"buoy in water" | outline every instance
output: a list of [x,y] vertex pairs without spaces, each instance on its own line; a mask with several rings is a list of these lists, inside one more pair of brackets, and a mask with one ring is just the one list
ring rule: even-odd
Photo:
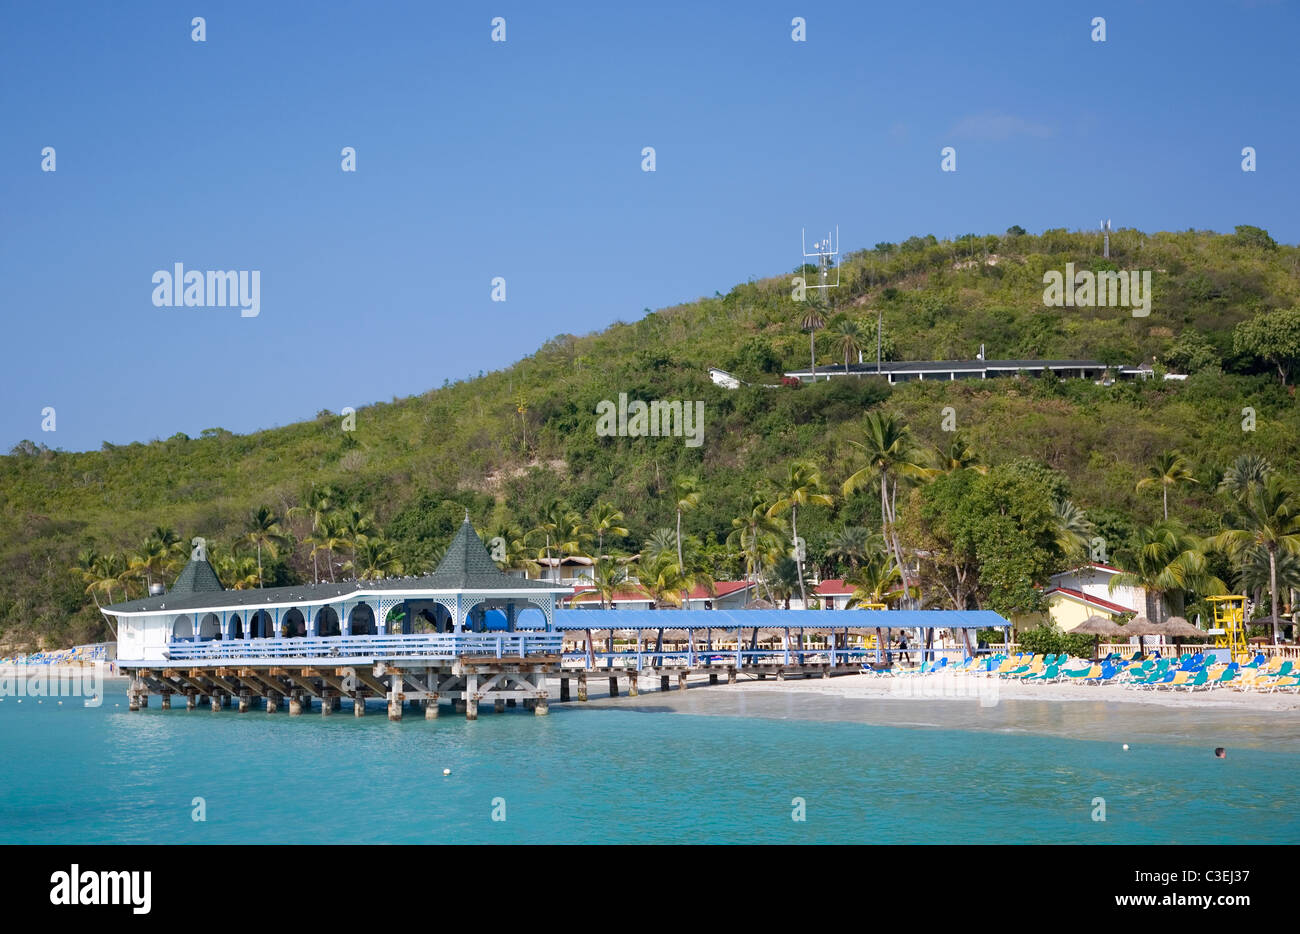
[[1123,744],[1122,749],[1125,751],[1129,750],[1129,745],[1127,744]]
[[444,768],[443,773],[444,776],[448,776],[451,774],[451,770],[448,768]]

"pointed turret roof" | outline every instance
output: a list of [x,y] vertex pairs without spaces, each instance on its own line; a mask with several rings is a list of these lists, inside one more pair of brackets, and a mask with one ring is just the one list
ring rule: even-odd
[[441,589],[475,591],[498,589],[555,589],[555,584],[551,582],[528,580],[507,575],[498,568],[467,516],[432,576],[423,579],[431,589]]
[[182,570],[171,588],[167,592],[167,596],[223,591],[224,589],[215,571],[207,559],[206,552],[206,541],[197,537],[192,540],[192,552],[191,559]]

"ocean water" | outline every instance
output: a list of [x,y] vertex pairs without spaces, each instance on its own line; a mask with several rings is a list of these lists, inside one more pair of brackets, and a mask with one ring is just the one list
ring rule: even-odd
[[[1139,742],[1125,752],[1117,743],[1032,734],[682,713],[645,701],[639,709],[555,703],[548,718],[518,710],[469,722],[447,710],[434,722],[412,714],[392,724],[378,703],[360,720],[346,706],[331,717],[175,708],[128,713],[124,688],[111,683],[105,706],[86,709],[78,699],[0,702],[0,843],[933,843],[1295,843],[1300,836],[1294,803],[1300,788],[1300,752],[1287,748],[1232,748],[1226,760],[1216,760],[1204,744]],[[192,819],[201,797],[206,821]],[[1092,819],[1104,798],[1105,821]],[[912,722],[927,720],[919,706]]]

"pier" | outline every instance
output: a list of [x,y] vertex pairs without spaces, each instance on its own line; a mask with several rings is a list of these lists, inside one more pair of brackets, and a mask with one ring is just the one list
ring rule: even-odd
[[735,683],[741,675],[760,679],[825,678],[888,662],[888,650],[873,642],[873,634],[899,629],[914,631],[918,639],[913,652],[925,659],[921,634],[927,630],[1006,629],[1008,621],[989,611],[636,610],[558,609],[556,599],[572,593],[570,587],[509,576],[496,567],[467,518],[435,572],[428,576],[235,591],[224,591],[206,558],[205,541],[195,538],[191,559],[167,593],[102,608],[118,622],[118,668],[130,678],[128,709],[142,710],[156,694],[164,710],[183,697],[186,709],[286,712],[294,717],[317,708],[323,716],[340,711],[346,698],[356,716],[367,715],[367,701],[382,700],[392,721],[414,711],[435,719],[444,705],[473,721],[482,709],[522,708],[540,716],[550,712],[550,682],[559,679],[559,702],[586,701],[592,678],[607,679],[610,696],[633,696],[657,678],[660,689],[685,689],[690,678],[707,676],[709,684]]

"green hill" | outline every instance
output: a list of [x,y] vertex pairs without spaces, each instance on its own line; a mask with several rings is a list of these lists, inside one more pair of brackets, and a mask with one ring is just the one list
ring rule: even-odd
[[[294,538],[265,567],[267,582],[311,578],[310,520],[286,517],[314,483],[373,516],[394,556],[408,572],[425,571],[467,507],[478,527],[536,528],[550,500],[584,513],[603,499],[623,511],[629,535],[616,546],[629,553],[677,518],[669,488],[678,474],[701,479],[700,505],[683,516],[684,529],[699,540],[718,576],[743,574],[740,560],[719,545],[749,508],[751,494],[798,457],[818,464],[835,505],[801,509],[799,525],[812,561],[829,573],[842,569],[826,544],[842,526],[880,526],[879,494],[838,495],[841,482],[862,464],[858,447],[865,412],[875,407],[901,417],[922,447],[947,445],[943,410],[949,406],[961,433],[987,465],[1040,464],[1057,473],[1048,485],[1087,512],[1121,561],[1138,527],[1160,518],[1160,493],[1134,489],[1157,454],[1176,449],[1186,454],[1197,480],[1171,492],[1171,512],[1201,536],[1217,532],[1224,506],[1213,490],[1219,475],[1239,454],[1261,453],[1282,473],[1294,473],[1300,446],[1300,415],[1273,362],[1242,349],[1239,326],[1270,312],[1300,307],[1300,248],[1275,244],[1262,229],[1240,226],[1235,234],[1113,232],[1107,261],[1098,234],[1052,230],[1039,235],[966,236],[951,242],[922,237],[846,255],[830,312],[858,321],[868,358],[874,355],[877,311],[883,314],[885,346],[891,359],[969,359],[985,344],[988,358],[1096,359],[1111,365],[1155,361],[1190,378],[1099,386],[1079,380],[883,384],[878,379],[839,379],[795,389],[745,386],[731,392],[711,384],[706,368],[717,365],[753,383],[775,383],[781,371],[808,365],[808,335],[799,325],[809,305],[791,299],[791,272],[583,336],[561,335],[508,369],[357,411],[354,432],[334,414],[241,437],[221,430],[76,454],[22,443],[0,462],[0,645],[47,645],[99,638],[105,633],[76,566],[90,563],[86,551],[130,553],[159,525],[228,546],[244,531],[251,509],[268,505]],[[1150,269],[1155,283],[1151,315],[1136,319],[1124,308],[1045,308],[1042,273],[1069,263],[1092,270]],[[601,438],[595,432],[595,406],[622,393],[640,400],[703,400],[704,444],[689,448],[681,438]],[[844,355],[831,328],[817,331],[818,369],[843,367]],[[1256,430],[1241,430],[1246,407],[1255,410]]]

